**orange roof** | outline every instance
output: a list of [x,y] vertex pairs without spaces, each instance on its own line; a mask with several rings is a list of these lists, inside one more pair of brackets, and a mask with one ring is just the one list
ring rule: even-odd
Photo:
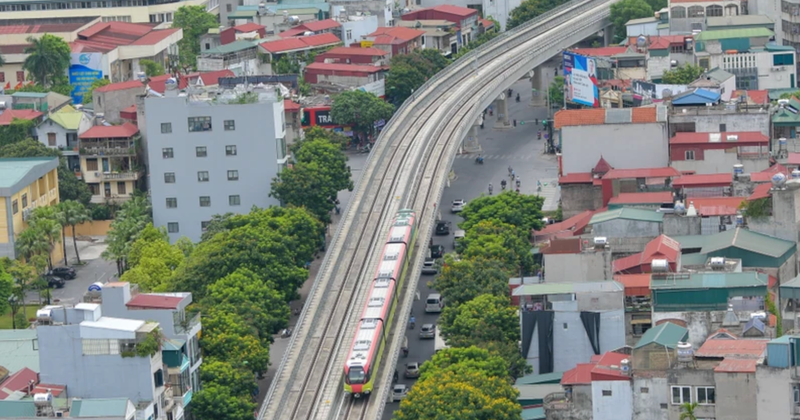
[[304,34],[306,31],[306,29],[300,27],[296,27],[296,28],[289,29],[278,34],[279,37],[284,38],[288,38],[293,37]]
[[[769,137],[759,132],[734,132],[712,133],[684,132],[678,132],[669,141],[670,144],[713,144],[717,143],[721,144],[740,145],[746,145],[743,143],[748,143],[752,145],[769,144]],[[728,142],[726,137],[732,135],[737,136],[737,140]],[[714,142],[711,141],[713,137]]]
[[305,67],[306,70],[333,71],[347,72],[371,74],[380,72],[388,69],[388,67],[382,66],[363,65],[339,63],[331,63],[313,62]]
[[267,41],[259,44],[260,48],[270,53],[278,53],[308,49],[325,45],[332,45],[342,42],[337,36],[332,33],[324,33],[322,34],[293,38],[289,38],[273,41]]
[[124,124],[116,126],[94,126],[79,136],[80,139],[114,138],[129,138],[136,134],[139,131],[137,126],[128,122],[124,123]]
[[746,200],[751,201],[769,197],[772,196],[770,192],[772,187],[772,183],[762,183],[764,184],[759,184],[755,187],[754,191]]
[[800,165],[800,153],[792,152],[790,152],[786,161],[787,164],[792,165]]
[[588,173],[571,173],[564,176],[559,177],[558,182],[560,185],[567,184],[575,184],[592,183],[592,174],[587,172]]
[[702,216],[712,216],[735,215],[740,205],[746,199],[743,197],[691,197],[689,200],[694,206],[698,214]]
[[342,26],[340,23],[333,19],[328,19],[324,20],[307,22],[299,26],[306,28],[309,31],[316,32],[329,29],[337,28]]
[[665,259],[670,263],[675,263],[680,255],[680,244],[672,238],[662,234],[646,244],[643,252],[635,254],[622,258],[613,261],[612,266],[613,273],[621,273],[635,267],[640,267],[640,271],[649,271],[649,268],[644,265],[650,265],[654,259]]
[[186,79],[193,81],[199,78],[202,82],[203,86],[210,86],[219,85],[219,78],[231,77],[235,77],[235,74],[231,70],[226,69],[222,70],[205,72],[197,72],[186,75]]
[[616,197],[611,198],[608,204],[656,204],[671,203],[673,199],[672,193],[668,191],[661,192],[652,192],[630,193],[621,193]]
[[494,27],[494,22],[490,20],[481,18],[479,18],[479,22],[483,25],[484,28],[489,28]]
[[[580,109],[578,110],[562,110],[555,113],[554,120],[554,127],[557,129],[567,126],[601,125],[605,124],[606,109]],[[635,124],[642,123],[652,123],[656,122],[656,108],[650,107],[648,108],[630,108],[631,112],[631,123]]]
[[463,17],[469,17],[473,15],[477,14],[477,10],[465,7],[458,6],[445,4],[434,6],[429,9],[441,12],[446,13],[457,15]]
[[758,359],[764,354],[768,340],[766,339],[709,339],[696,351],[696,357],[713,358],[720,358],[734,356],[740,358],[753,358]]
[[643,273],[641,274],[614,274],[614,280],[620,283],[624,286],[626,296],[651,296],[651,291],[649,287],[650,283],[650,273]]
[[608,57],[626,52],[629,47],[621,46],[613,46],[611,47],[585,48],[581,48],[573,49],[572,52],[585,56],[602,57]]
[[758,360],[756,359],[748,359],[728,358],[726,357],[714,370],[715,372],[734,373],[755,373]]
[[779,163],[778,163],[760,172],[752,173],[750,174],[751,182],[770,182],[773,175],[777,173],[782,173],[788,177],[790,174],[789,170],[786,167]]
[[234,25],[233,29],[238,32],[252,32],[257,31],[261,29],[265,29],[266,27],[264,25],[260,25],[252,22],[251,22],[246,23],[241,25],[235,26]]
[[767,90],[735,90],[732,94],[731,99],[733,100],[738,98],[741,96],[746,95],[750,101],[756,104],[761,104],[765,105],[769,103],[769,98]]
[[548,246],[540,248],[540,253],[545,255],[556,254],[572,254],[581,253],[581,238],[560,238],[551,240]]
[[11,109],[7,109],[0,114],[0,126],[6,125],[10,125],[14,119],[27,120],[32,120],[37,118],[43,115],[43,113],[32,109],[23,109],[17,110]]
[[[652,36],[648,37],[649,41],[648,49],[665,49],[670,47],[670,45],[677,44],[683,44],[684,40],[684,35],[663,35],[661,36]],[[633,46],[637,45],[637,37],[628,37],[628,44]]]
[[565,372],[562,377],[561,385],[586,385],[591,384],[592,379],[591,374],[595,364],[591,363],[579,363],[576,367]]
[[300,104],[296,103],[293,101],[289,99],[284,99],[284,110],[290,112],[295,112],[300,111],[301,107]]
[[587,225],[595,211],[587,210],[586,211],[560,222],[545,226],[541,231],[535,231],[535,235],[542,235],[553,234],[561,231],[572,230],[575,234],[579,234]]
[[684,175],[672,181],[672,187],[691,187],[724,186],[732,184],[732,173],[718,173],[716,174],[706,174]]
[[606,174],[602,179],[620,179],[643,178],[656,178],[677,177],[681,175],[679,171],[671,167],[664,167],[662,168],[650,168],[628,169],[613,169]]
[[591,380],[630,380],[630,376],[627,375],[620,370],[622,360],[629,359],[629,355],[624,354],[611,351],[608,351],[599,359],[591,371]]
[[381,49],[371,47],[367,48],[355,47],[345,47],[336,47],[320,55],[339,55],[362,56],[383,56],[388,54],[387,52]]
[[133,80],[129,81],[109,84],[95,89],[94,92],[107,92],[114,91],[131,89],[136,88],[142,88],[143,84],[138,80]]
[[378,29],[366,37],[377,37],[374,41],[375,44],[387,44],[407,42],[424,35],[424,31],[414,29],[405,27],[379,27]]

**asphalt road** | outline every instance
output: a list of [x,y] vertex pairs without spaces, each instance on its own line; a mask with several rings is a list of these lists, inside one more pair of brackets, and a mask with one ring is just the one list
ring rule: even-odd
[[[536,180],[548,184],[540,194],[546,197],[545,210],[557,208],[559,193],[556,185],[557,177],[557,163],[553,156],[543,154],[544,140],[537,140],[537,131],[542,127],[533,123],[547,116],[546,108],[532,108],[528,105],[531,97],[531,85],[528,79],[516,82],[512,87],[514,97],[518,91],[521,97],[520,102],[509,101],[510,118],[518,121],[517,127],[503,130],[492,129],[496,117],[489,117],[484,129],[477,132],[485,160],[483,165],[475,164],[475,155],[458,155],[452,167],[456,177],[444,191],[442,201],[438,206],[441,210],[441,219],[452,222],[451,234],[433,237],[433,243],[443,245],[447,253],[453,251],[453,231],[462,218],[450,213],[450,203],[455,199],[471,200],[488,193],[488,183],[493,183],[495,195],[500,191],[500,181],[508,178],[508,165],[521,177],[521,194],[536,194]],[[434,351],[434,339],[419,339],[419,326],[428,323],[437,323],[439,314],[424,313],[425,299],[429,293],[436,293],[426,285],[436,277],[431,275],[422,275],[419,285],[420,300],[415,301],[413,309],[417,325],[412,331],[406,327],[410,353],[407,358],[400,356],[396,368],[400,376],[399,382],[412,387],[416,380],[403,378],[406,362],[423,362],[430,359]],[[399,409],[399,402],[387,403],[382,420],[391,420],[394,410]],[[526,121],[523,126],[519,121]]]

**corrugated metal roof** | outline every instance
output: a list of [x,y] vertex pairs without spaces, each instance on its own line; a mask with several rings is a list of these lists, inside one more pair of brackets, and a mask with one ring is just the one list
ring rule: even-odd
[[706,254],[724,249],[732,246],[752,252],[776,258],[780,257],[797,246],[794,242],[788,241],[752,231],[748,229],[738,228],[712,235],[705,235],[706,242],[702,248],[701,253]]
[[[40,370],[39,363],[39,353],[33,341],[38,339],[36,330],[29,329],[23,330],[0,330],[0,355],[2,355],[2,360],[1,364],[10,371],[15,372],[27,367],[36,372]],[[29,314],[33,313],[29,310]]]
[[539,295],[566,294],[586,292],[603,292],[624,291],[623,285],[615,281],[589,281],[591,282],[571,283],[543,283],[522,285],[514,290],[513,296],[528,296]]
[[683,274],[668,275],[665,277],[651,278],[650,286],[651,290],[678,290],[699,289],[722,288],[766,287],[768,284],[768,274],[749,271],[736,273],[724,272],[704,272],[688,273],[688,277]]
[[35,158],[4,158],[0,159],[0,188],[11,188],[26,177],[29,173],[36,170],[41,167],[52,166],[53,169],[58,166],[58,158],[54,157],[39,157]]
[[659,344],[668,348],[673,349],[677,348],[677,343],[683,341],[688,335],[688,330],[685,328],[669,322],[664,323],[649,329],[644,334],[634,347],[634,350],[653,343]]
[[614,275],[614,280],[624,285],[626,296],[649,296],[651,293],[649,288],[650,280],[650,273],[645,273],[643,274],[632,274]]
[[715,372],[732,373],[755,373],[758,362],[756,359],[748,359],[726,358],[714,369]]
[[158,309],[177,309],[180,303],[183,299],[183,297],[177,296],[171,296],[155,294],[139,294],[126,303],[127,307]]
[[564,238],[562,239],[554,239],[550,241],[549,245],[540,247],[540,254],[572,254],[581,253],[581,238]]
[[559,177],[558,182],[560,184],[575,184],[592,183],[592,174],[588,172],[584,173],[571,173],[564,176]]
[[[669,141],[670,144],[706,144],[710,143],[731,144],[735,146],[743,143],[762,144],[768,144],[769,137],[760,132],[733,132],[711,133],[689,132],[681,132],[675,134]],[[728,140],[729,136],[736,136],[736,140]]]
[[621,179],[644,178],[656,178],[677,177],[681,175],[679,171],[671,167],[663,167],[661,168],[648,168],[626,169],[613,169],[604,175],[602,179]]
[[661,223],[663,220],[664,214],[656,211],[631,208],[619,208],[621,209],[612,210],[601,213],[595,214],[589,222],[592,225],[618,219],[632,220],[654,222]]
[[686,105],[704,105],[707,103],[714,103],[719,101],[722,96],[718,93],[712,92],[707,90],[698,88],[693,91],[687,91],[672,100],[673,105],[681,106]]
[[707,17],[707,27],[730,27],[740,25],[770,25],[775,23],[767,16],[765,15],[740,15],[736,16],[712,17]]
[[129,400],[126,398],[111,398],[107,399],[99,398],[91,399],[77,399],[73,401],[70,413],[71,417],[85,418],[86,417],[124,417],[127,411]]
[[621,193],[616,197],[611,198],[608,204],[658,204],[671,203],[673,199],[673,194],[668,191],[664,191],[660,192],[652,192],[630,193]]
[[544,384],[559,383],[564,375],[564,372],[551,372],[553,373],[538,374],[534,374],[525,376],[517,379],[514,385],[525,385]]
[[774,32],[765,28],[737,28],[735,29],[730,29],[708,30],[700,32],[698,35],[695,35],[695,41],[705,41],[727,39],[737,38],[772,37]]
[[748,339],[741,338],[737,339],[708,339],[695,353],[695,357],[720,358],[724,357],[753,358],[758,359],[763,355],[766,350],[768,339]]
[[571,369],[564,373],[561,383],[563,385],[586,385],[591,384],[591,372],[595,365],[594,363],[579,363],[575,368]]
[[0,415],[5,418],[13,418],[36,417],[36,409],[33,400],[10,401],[6,400],[0,400]]
[[728,172],[727,173],[705,174],[685,175],[675,179],[671,182],[673,187],[689,187],[712,186],[717,186],[730,185],[732,182],[732,173]]
[[94,126],[79,136],[80,139],[116,138],[130,138],[139,132],[138,127],[131,123],[127,122],[117,126]]

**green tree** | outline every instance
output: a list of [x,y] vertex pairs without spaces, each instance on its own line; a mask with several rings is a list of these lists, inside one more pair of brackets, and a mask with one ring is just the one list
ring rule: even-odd
[[513,378],[519,378],[533,372],[532,367],[528,364],[526,359],[521,355],[518,342],[500,341],[483,342],[478,344],[478,347],[488,350],[493,355],[503,358],[509,366],[509,375]]
[[645,0],[654,12],[656,12],[664,8],[668,7],[668,1],[666,0]]
[[483,294],[489,294],[499,296],[508,293],[508,280],[510,274],[502,262],[481,257],[456,261],[449,254],[445,256],[445,262],[440,275],[428,285],[442,294],[449,306],[457,306]]
[[127,257],[128,270],[121,276],[120,280],[138,284],[143,291],[165,292],[172,288],[175,270],[185,261],[185,254],[178,246],[170,245],[167,233],[164,228],[155,228],[150,222],[140,233],[130,247]]
[[122,275],[127,269],[127,257],[132,243],[137,239],[138,235],[152,220],[152,214],[150,204],[148,198],[135,194],[132,198],[125,202],[117,213],[116,217],[111,224],[111,228],[107,235],[106,241],[108,246],[101,256],[108,260],[114,260],[117,264],[118,275]]
[[274,285],[270,282],[260,278],[253,272],[246,268],[241,268],[218,280],[213,284],[208,286],[206,295],[202,302],[204,308],[219,308],[225,306],[253,327],[262,341],[269,341],[272,335],[287,327],[291,310],[281,294],[274,289]]
[[151,60],[146,59],[142,59],[138,62],[143,69],[147,77],[153,77],[163,75],[165,74],[165,70],[162,64]]
[[517,342],[519,338],[519,319],[515,308],[511,306],[508,298],[504,296],[481,295],[470,301],[458,306],[446,306],[440,316],[439,325],[442,333],[450,346],[463,347],[492,341],[509,342]]
[[259,340],[254,329],[238,316],[223,309],[212,308],[203,315],[203,333],[200,343],[205,357],[221,360],[229,360],[233,358],[240,361],[254,374],[266,371],[269,364],[269,341]]
[[[71,227],[74,248],[78,264],[81,264],[80,256],[77,244],[77,238],[75,230],[76,225],[91,221],[91,215],[88,209],[80,202],[72,200],[68,200],[59,203],[59,209],[60,217],[59,221],[63,228],[62,233],[62,240],[64,240],[65,236],[63,232],[67,226]],[[64,257],[67,262],[66,252],[65,250]],[[64,241],[65,249],[66,249],[66,245]]]
[[239,397],[244,397],[249,398],[257,388],[254,374],[243,367],[242,363],[235,358],[231,357],[226,361],[211,358],[203,361],[200,371],[200,379],[204,386],[211,384],[223,387],[229,390],[232,395]]
[[530,251],[529,232],[510,225],[491,220],[486,220],[474,225],[466,232],[466,237],[457,245],[461,256],[468,259],[485,258],[502,262],[505,269],[511,274],[529,273],[533,271],[534,260]]
[[565,92],[565,78],[562,76],[555,76],[554,80],[550,84],[548,88],[548,98],[549,104],[551,108],[562,108],[564,104]]
[[514,226],[528,238],[532,229],[542,229],[542,220],[541,208],[544,200],[541,196],[519,194],[512,192],[505,192],[500,194],[480,197],[468,203],[459,215],[465,220],[458,225],[466,231],[482,221],[490,221]]
[[680,409],[680,415],[679,420],[698,420],[694,412],[699,403],[695,402],[688,402],[681,404]]
[[702,67],[690,64],[689,63],[671,70],[665,71],[662,76],[662,82],[666,84],[682,84],[680,85],[688,84],[698,79],[703,74],[704,70]]
[[644,0],[621,0],[611,5],[610,16],[615,32],[615,42],[620,42],[627,39],[627,33],[626,24],[629,20],[649,17],[653,17],[654,13],[652,8],[648,2]]
[[401,401],[399,410],[395,412],[394,418],[398,420],[431,420],[469,418],[475,420],[520,420],[522,409],[517,401],[518,391],[511,386],[506,378],[488,376],[481,372],[454,372],[446,371],[440,376],[417,382],[405,399]]
[[344,91],[335,97],[330,112],[333,121],[337,124],[352,126],[356,132],[362,133],[366,135],[371,135],[374,131],[374,123],[380,120],[388,121],[391,117],[395,107],[371,93],[360,90]]
[[194,394],[192,398],[191,410],[194,417],[203,420],[252,420],[257,406],[249,397],[238,396],[233,394],[231,389],[221,385],[216,384],[212,382],[211,384],[204,384],[202,389]]
[[53,85],[59,82],[63,79],[70,64],[71,56],[71,50],[69,44],[61,38],[50,34],[46,34],[40,38],[28,37],[27,42],[29,46],[25,48],[24,53],[28,55],[23,63],[23,68],[29,73],[29,77],[36,83],[46,87]]
[[[17,303],[12,308],[12,315],[17,316],[13,311],[22,308],[23,321],[27,320],[26,305],[23,304],[27,291],[32,289],[34,281],[39,277],[34,266],[19,260],[14,260],[6,269],[15,281],[13,293]],[[24,230],[18,239],[21,238],[25,232]],[[31,259],[35,256],[30,256],[29,259]]]
[[93,99],[93,91],[98,88],[105,86],[111,83],[109,79],[103,78],[99,78],[92,82],[90,87],[84,94],[82,102],[83,104],[87,104],[92,103]]
[[422,72],[418,69],[405,64],[392,64],[388,72],[386,79],[386,88],[389,96],[392,102],[397,105],[401,104],[417,90],[425,82],[425,77]]
[[533,19],[546,12],[558,6],[567,2],[569,0],[525,0],[517,7],[512,10],[510,19],[507,21],[506,30],[512,29],[528,21]]
[[200,55],[200,45],[199,38],[210,29],[218,26],[217,19],[213,14],[207,12],[205,6],[182,6],[175,12],[172,27],[183,29],[183,37],[178,43],[181,65],[186,69],[195,69],[197,56]]
[[424,381],[429,379],[434,380],[448,370],[454,373],[477,372],[481,372],[489,377],[497,377],[509,379],[509,367],[507,362],[503,358],[493,355],[488,350],[473,346],[464,348],[456,347],[451,347],[440,351],[434,354],[430,360],[425,362],[420,368],[420,374],[419,381]]
[[[29,219],[29,228],[25,230],[31,230],[46,240],[47,246],[45,254],[47,258],[47,267],[52,271],[54,263],[52,258],[52,254],[55,249],[57,243],[61,241],[62,237],[62,227],[59,223],[55,212],[51,211],[46,212],[43,210],[56,210],[50,206],[36,208],[33,213],[32,219]],[[45,213],[37,218],[36,213]]]
[[0,264],[0,316],[4,315],[8,312],[11,307],[9,299],[10,299],[14,291],[14,280],[10,273],[8,273],[4,267]]
[[272,68],[274,74],[300,74],[300,65],[296,58],[285,54],[271,64]]
[[31,137],[33,128],[35,127],[35,122],[31,120],[17,119],[12,119],[12,121],[7,125],[0,126],[0,150],[4,149],[9,146],[15,144]]
[[222,215],[219,214],[213,215],[207,226],[205,231],[201,234],[201,242],[209,240],[214,237],[218,233],[230,230],[229,223],[231,218],[235,216],[235,213],[229,212]]

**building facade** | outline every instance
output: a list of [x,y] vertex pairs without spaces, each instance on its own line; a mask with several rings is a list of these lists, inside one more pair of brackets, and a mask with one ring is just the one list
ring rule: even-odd
[[11,19],[35,19],[45,17],[53,18],[99,16],[106,22],[114,21],[140,23],[150,23],[171,22],[176,11],[183,6],[205,6],[209,12],[215,13],[220,0],[187,0],[183,1],[173,0],[154,2],[143,0],[116,0],[104,3],[75,1],[48,1],[33,3],[22,0],[3,3],[0,7],[0,12]]
[[139,159],[141,137],[138,128],[129,122],[116,126],[94,126],[79,136],[80,142],[80,154],[82,178],[87,184],[92,194],[91,202],[96,203],[114,202],[118,203],[128,200],[137,188],[141,186],[140,182],[144,175],[144,168]]
[[164,98],[149,98],[145,100],[150,176],[150,188],[155,226],[166,226],[171,242],[183,236],[197,242],[214,214],[249,212],[252,206],[265,207],[279,203],[269,196],[270,182],[286,165],[288,158],[285,141],[285,119],[283,98],[278,98],[274,90],[259,90],[258,99],[246,104],[198,102],[183,97],[171,96],[169,90]]

